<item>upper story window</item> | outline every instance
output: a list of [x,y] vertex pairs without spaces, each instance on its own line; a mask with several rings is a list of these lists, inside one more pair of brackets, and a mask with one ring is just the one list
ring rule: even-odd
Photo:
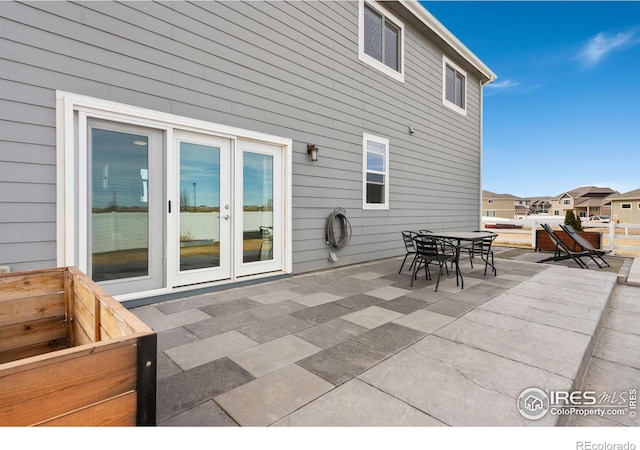
[[364,133],[363,138],[363,209],[389,209],[388,195],[389,191],[388,169],[389,153],[389,140]]
[[466,116],[467,73],[443,55],[443,104],[448,107],[461,114]]
[[621,205],[621,209],[631,209],[631,203],[622,203]]
[[563,202],[564,205],[570,205],[571,202],[570,199],[564,199]]
[[404,26],[402,22],[380,6],[379,3],[360,0],[359,5],[359,58],[363,61],[395,79],[404,82],[404,62],[403,58],[404,46]]
[[488,204],[493,204],[494,202],[494,200],[493,199],[489,199],[488,202]]

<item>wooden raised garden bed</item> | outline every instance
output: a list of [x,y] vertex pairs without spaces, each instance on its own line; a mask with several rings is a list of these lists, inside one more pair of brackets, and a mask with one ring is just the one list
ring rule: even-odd
[[[540,250],[545,251],[555,251],[555,246],[549,237],[548,233],[544,229],[536,230],[536,251]],[[596,248],[600,249],[600,241],[601,235],[597,232],[587,232],[583,231],[578,233],[582,236]],[[574,247],[574,241],[570,238],[564,230],[554,230],[557,234],[572,250]],[[580,250],[579,246],[576,250]]]
[[156,425],[156,333],[75,267],[58,268],[12,273],[0,275],[0,426],[113,426]]

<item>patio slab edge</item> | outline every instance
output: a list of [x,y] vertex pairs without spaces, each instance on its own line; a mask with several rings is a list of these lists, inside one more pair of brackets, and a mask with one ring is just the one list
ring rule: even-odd
[[632,262],[631,267],[628,274],[626,284],[631,286],[640,287],[640,257],[635,257]]

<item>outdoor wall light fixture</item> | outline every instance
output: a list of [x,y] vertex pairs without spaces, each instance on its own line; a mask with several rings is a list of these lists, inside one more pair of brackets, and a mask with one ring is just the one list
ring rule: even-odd
[[410,134],[414,134],[415,132],[414,128],[411,126],[407,127],[409,128],[409,132]]
[[318,147],[312,144],[308,144],[307,147],[307,151],[310,156],[310,160],[313,162],[318,161]]

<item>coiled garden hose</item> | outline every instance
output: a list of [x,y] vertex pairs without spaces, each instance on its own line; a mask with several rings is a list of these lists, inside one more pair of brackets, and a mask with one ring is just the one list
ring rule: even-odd
[[[333,248],[340,249],[348,245],[352,232],[350,223],[346,215],[346,211],[341,208],[336,208],[328,217],[326,223],[326,239],[328,244]],[[336,237],[335,227],[334,225],[336,220],[338,220],[339,238]]]

